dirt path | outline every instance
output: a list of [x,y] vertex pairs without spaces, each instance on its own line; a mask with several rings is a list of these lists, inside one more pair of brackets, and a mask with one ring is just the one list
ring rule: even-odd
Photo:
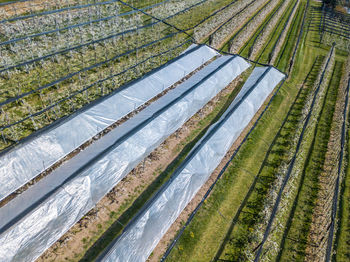
[[92,210],[73,227],[57,242],[40,257],[37,261],[62,261],[67,260],[72,261],[76,261],[83,256],[86,251],[111,225],[132,203],[157,177],[178,155],[181,150],[189,143],[188,139],[189,135],[199,133],[198,128],[198,123],[212,112],[218,104],[226,100],[228,95],[232,92],[240,79],[237,79],[222,91],[195,115],[189,120],[176,133],[172,135],[153,152],[146,158],[145,162],[140,164],[131,172],[114,188],[99,202],[93,210]]

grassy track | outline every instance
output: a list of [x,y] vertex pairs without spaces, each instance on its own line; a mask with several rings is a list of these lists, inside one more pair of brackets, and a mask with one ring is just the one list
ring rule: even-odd
[[[219,247],[220,241],[225,235],[225,231],[230,225],[230,218],[239,207],[239,203],[243,200],[245,194],[254,178],[253,172],[258,172],[258,162],[263,159],[269,145],[264,141],[270,141],[277,127],[278,119],[282,118],[287,108],[290,101],[287,97],[295,95],[295,90],[285,87],[275,98],[265,116],[258,125],[235,159],[216,186],[211,196],[205,203],[189,226],[185,231],[178,244],[173,250],[168,260],[171,261],[210,261],[215,255],[216,251]],[[252,170],[247,172],[247,166]]]
[[[253,231],[263,218],[264,201],[277,178],[277,170],[288,158],[292,145],[290,139],[295,133],[295,129],[302,118],[302,110],[320,68],[321,60],[329,48],[327,45],[313,42],[319,36],[316,31],[309,35],[304,32],[291,75],[273,101],[270,107],[244,145],[191,223],[186,229],[168,258],[168,261],[210,261],[214,258],[226,259],[235,261],[247,259],[245,251],[256,244],[257,236]],[[303,260],[313,210],[317,196],[318,175],[324,161],[341,73],[342,62],[347,53],[337,52],[337,60],[318,123],[302,173],[289,219],[280,244],[282,248],[276,260],[282,261]],[[124,227],[146,202],[170,177],[173,172],[181,163],[198,140],[203,136],[210,125],[217,121],[235,97],[243,83],[230,94],[221,100],[213,112],[199,122],[198,127],[180,144],[177,158],[165,168],[147,188],[143,188],[130,198],[117,210],[111,212],[110,219],[106,225],[101,225],[100,232],[94,232],[83,242],[86,254],[77,254],[75,258],[84,261],[93,261],[110,242],[121,233]],[[349,261],[350,229],[350,168],[348,167],[342,190],[340,221],[341,230],[338,241],[336,261]],[[283,71],[287,69],[299,34],[306,4],[306,0],[301,1],[274,65]],[[183,29],[194,25],[216,10],[227,4],[232,0],[210,1],[172,19],[167,22]],[[268,61],[296,0],[292,0],[259,52],[259,61],[264,63]],[[280,1],[259,26],[251,38],[239,52],[244,56],[248,56],[255,40],[265,28],[273,14],[284,2]],[[28,80],[28,91],[35,87],[39,78],[43,81],[49,80],[41,74],[45,71],[39,66],[29,73],[19,71],[17,75]],[[71,84],[76,84],[79,80],[74,79],[48,89],[48,95],[58,94],[57,98],[67,96],[71,90]],[[72,111],[68,104],[58,109],[59,113],[53,110],[48,113],[48,119],[44,119],[41,127]],[[131,72],[130,76],[120,78],[120,83],[125,83],[142,75],[153,68],[155,64],[148,64],[138,71]],[[83,95],[77,98],[76,107],[80,107],[102,95],[98,86],[86,99]],[[18,132],[23,138],[37,129],[29,118]],[[14,102],[10,116],[16,120],[15,113],[20,118],[27,112],[23,105]],[[157,52],[177,41],[185,39],[185,35],[177,38],[172,38],[157,45],[150,51]],[[40,95],[36,93],[28,99],[35,109],[39,109],[44,105]],[[126,38],[132,43],[154,37],[145,30],[141,35]],[[126,58],[120,59],[113,66],[118,67],[135,61],[136,54],[132,54]],[[319,55],[319,57],[305,88],[299,89],[303,80]],[[91,79],[99,78],[101,74],[108,72],[106,67],[88,73]],[[61,64],[57,61],[52,61],[52,67],[56,67],[57,73],[65,73],[67,65]],[[12,95],[18,91],[13,89],[20,81],[13,77],[7,88]],[[170,55],[154,60],[157,65],[177,55],[176,51]],[[138,7],[142,7],[160,0],[138,1]],[[71,67],[79,57],[73,53],[73,57],[65,57],[63,61],[71,61]],[[228,50],[229,42],[239,34],[235,30],[229,40],[224,45],[224,51]],[[56,77],[55,71],[47,70],[50,77]],[[350,144],[348,140],[348,150],[346,156],[349,162]],[[137,54],[146,57],[148,49]],[[11,142],[16,143],[11,134],[7,134]],[[165,35],[172,31],[166,29],[160,32]],[[257,14],[267,5],[263,5],[253,15]],[[6,146],[0,140],[0,150]],[[86,51],[85,56],[90,56],[91,49]],[[110,81],[106,86],[112,90]],[[282,125],[284,117],[288,120]],[[131,46],[124,46],[126,50]],[[130,10],[124,6],[125,11]]]

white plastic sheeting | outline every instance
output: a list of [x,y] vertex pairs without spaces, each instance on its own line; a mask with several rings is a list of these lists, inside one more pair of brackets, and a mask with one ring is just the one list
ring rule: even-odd
[[[250,66],[243,58],[227,56],[219,58],[197,73],[192,77],[136,115],[140,122],[150,119],[145,125],[140,127],[128,137],[124,138],[105,156],[83,170],[49,196],[37,207],[0,235],[0,261],[31,261],[35,259],[56,241],[85,214],[107,193],[141,161],[170,135],[183,125],[193,115],[240,74]],[[159,111],[160,105],[166,110]],[[122,125],[126,124],[134,118],[131,118]],[[161,112],[158,116],[155,112]]]
[[245,84],[240,93],[219,121],[212,127],[207,132],[203,139],[197,143],[191,154],[186,159],[183,164],[176,172],[173,179],[158,193],[147,208],[127,228],[101,260],[114,262],[137,261],[145,261],[172,224],[195,195],[221,161],[234,142],[248,124],[278,83],[284,78],[284,75],[275,69],[263,67],[265,68],[256,68]]
[[160,93],[203,64],[215,56],[218,53],[206,46],[197,47],[193,45],[185,53],[185,55],[166,66],[117,93],[100,103],[70,119],[57,127],[22,145],[9,152],[0,158],[0,200],[1,200],[32,179],[100,132]]

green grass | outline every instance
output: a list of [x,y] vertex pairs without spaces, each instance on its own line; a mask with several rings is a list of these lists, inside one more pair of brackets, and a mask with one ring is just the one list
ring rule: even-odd
[[[281,166],[287,164],[290,158],[290,152],[294,150],[295,145],[292,141],[303,117],[303,111],[305,102],[312,90],[317,74],[311,74],[307,83],[307,87],[303,88],[291,110],[284,125],[271,143],[272,147],[263,162],[257,175],[259,178],[242,211],[237,216],[237,220],[227,243],[223,252],[222,259],[234,260],[247,259],[244,251],[248,246],[256,248],[258,240],[255,231],[257,225],[263,221],[264,217],[262,212],[264,208],[264,203],[268,194],[276,180]],[[312,71],[317,73],[321,64],[320,60],[316,67]]]
[[[116,74],[130,66],[134,65],[139,61],[151,56],[150,50],[157,53],[163,52],[186,38],[183,34],[175,39],[172,37],[139,51],[109,62],[102,66],[86,71],[60,83],[29,95],[19,102],[12,102],[2,107],[3,113],[0,119],[1,126],[16,122],[26,117],[31,113],[37,112],[77,91],[81,90],[89,84],[95,83],[100,78],[104,78],[112,74]],[[10,129],[4,129],[3,134],[7,141],[0,139],[0,150],[7,147],[30,134],[62,117],[68,115],[94,100],[113,91],[123,85],[135,79],[140,77],[154,68],[163,64],[176,56],[186,48],[189,43],[173,51],[151,59],[147,61],[133,70],[130,70],[123,74],[95,85],[86,92],[81,93],[70,99],[64,101],[57,106],[37,116],[30,118]],[[69,58],[48,62],[45,68],[38,66],[27,72],[18,72],[9,79],[3,79],[0,90],[2,101],[8,98],[16,96],[18,92],[26,92],[44,85],[68,74],[68,66],[73,73],[95,63],[93,58],[94,51],[88,49],[84,56],[85,58],[79,61],[79,54],[74,54]],[[120,51],[124,51],[133,46],[130,42],[128,48],[125,41],[123,46],[115,50],[109,49],[107,57],[115,56]],[[103,61],[105,58],[105,53],[102,46],[98,46],[97,51],[101,51],[96,63]],[[123,38],[126,41],[130,40],[133,41],[142,35],[137,36],[135,35]],[[142,33],[149,33],[148,38],[152,37],[151,29]],[[155,30],[160,29],[164,29],[164,26],[159,25]],[[124,42],[121,38],[118,42]]]
[[[88,48],[82,54],[74,53],[57,57],[51,61],[47,61],[44,67],[37,65],[27,71],[17,71],[8,79],[6,75],[0,81],[0,96],[2,101],[8,98],[14,97],[19,93],[27,92],[51,82],[72,72],[78,71],[84,67],[95,64],[94,53],[98,54],[96,63],[104,61],[105,57],[109,58],[140,45],[147,40],[152,41],[160,36],[165,36],[176,30],[161,24],[144,30],[138,34],[132,34],[119,39],[117,43],[108,43],[106,48],[102,45],[96,45],[96,53],[93,47]],[[62,99],[74,92],[82,89],[88,85],[93,83],[98,79],[106,77],[111,71],[115,74],[145,58],[168,49],[187,38],[186,34],[180,34],[146,48],[130,54],[124,57],[112,61],[105,65],[75,76],[67,80],[39,92],[35,92],[19,102],[14,102],[2,107],[4,113],[0,118],[0,125],[5,126],[20,120],[33,113],[37,112]],[[92,88],[87,92],[80,94],[37,116],[30,118],[10,129],[4,129],[2,136],[6,140],[0,139],[0,151],[14,144],[19,140],[26,137],[37,130],[50,124],[58,119],[68,115],[87,104],[129,82],[140,77],[154,68],[175,57],[187,47],[186,45],[181,48],[156,58],[152,59],[138,67],[114,78]],[[230,0],[210,1],[166,21],[181,28],[187,28],[196,24],[206,16],[230,2]]]
[[[211,196],[205,203],[184,233],[169,257],[169,261],[209,261],[215,256],[226,234],[232,225],[232,219],[236,215],[239,219],[230,237],[235,239],[227,244],[224,254],[229,253],[235,258],[243,256],[241,248],[254,241],[252,231],[255,225],[261,218],[259,214],[266,193],[274,181],[276,169],[285,158],[291,143],[287,140],[293,135],[295,125],[300,117],[300,111],[309,90],[305,90],[286,126],[278,138],[268,159],[264,160],[272,142],[298,91],[300,84],[311,66],[317,55],[324,55],[330,47],[326,44],[318,44],[314,42],[317,37],[317,32],[309,36],[304,32],[291,76],[274,99],[270,107],[214,189]],[[140,189],[117,210],[112,211],[107,225],[99,225],[97,233],[89,238],[83,239],[84,248],[88,250],[86,254],[78,254],[79,258],[84,255],[83,261],[91,261],[124,229],[119,223],[126,224],[140,209],[144,204],[167,180],[184,159],[194,145],[204,134],[208,127],[218,119],[236,95],[240,88],[236,88],[233,93],[223,99],[210,115],[200,121],[197,128],[177,147],[178,157],[164,170],[160,174],[149,187]],[[350,256],[348,249],[350,241],[350,217],[349,213],[350,201],[350,176],[348,175],[343,186],[342,213],[341,227],[347,229],[341,230],[338,247],[339,261],[346,261]],[[279,55],[279,59],[277,65],[279,69],[286,70],[296,42],[305,8],[306,0],[302,0],[293,20]],[[231,0],[221,0],[207,3],[168,21],[181,29],[193,25],[212,12],[229,3]],[[310,159],[321,159],[326,138],[327,128],[321,124],[305,171],[313,171],[314,165]],[[270,40],[261,53],[261,61],[265,61],[278,37],[287,18],[285,14],[270,36]],[[242,213],[240,206],[255,178],[258,173],[261,177]],[[35,131],[33,124],[29,119],[18,132],[25,136]],[[264,27],[273,10],[259,27],[242,52],[246,54],[258,32]],[[59,95],[64,96],[69,92],[61,86],[50,89],[50,93],[54,93],[59,89]],[[25,110],[22,104],[17,104],[13,113],[22,116]],[[301,219],[297,224],[293,224],[290,232],[294,232],[301,228],[306,229]],[[38,94],[30,98],[35,106],[40,107],[40,100]],[[337,51],[337,59],[341,62],[348,53]],[[299,204],[307,195],[307,191],[304,186],[301,190]],[[27,80],[35,82],[27,84],[29,89],[36,85],[36,78],[32,77]],[[322,121],[327,122],[330,111],[324,110]],[[314,173],[312,177],[304,177],[306,182],[313,183],[316,177]],[[49,117],[54,121],[57,117],[55,112],[49,111]],[[332,107],[334,101],[330,99],[327,103],[328,108]],[[70,113],[68,106],[61,109],[66,114]],[[126,82],[139,76],[138,74],[128,77]],[[82,95],[79,103],[83,104],[87,102]],[[77,79],[63,84],[77,84]],[[38,68],[34,75],[41,74],[42,69]],[[148,1],[141,1],[139,7],[143,6]],[[98,71],[93,71],[92,77],[97,76]],[[62,73],[65,69],[61,67],[57,69]],[[287,10],[291,12],[292,1]],[[286,248],[292,244],[286,241]],[[23,74],[23,78],[28,78],[27,73]],[[92,92],[90,100],[95,99]],[[18,79],[13,78],[15,85]],[[264,167],[259,174],[260,166]],[[331,91],[329,96],[335,96]],[[40,77],[46,81],[46,77]],[[132,55],[129,59],[134,59]]]
[[[225,231],[230,225],[230,218],[238,208],[249,186],[254,178],[253,172],[257,170],[258,166],[256,164],[259,160],[263,158],[268,146],[265,141],[271,140],[279,118],[283,116],[284,110],[289,101],[284,98],[292,95],[295,90],[287,89],[283,89],[276,97],[266,115],[259,123],[254,132],[240,151],[221,179],[217,184],[211,196],[205,203],[184,233],[180,240],[168,259],[170,261],[210,261],[214,256],[216,251],[220,244],[220,240],[224,235]],[[256,170],[246,171],[247,166]]]
[[301,177],[297,195],[293,204],[291,213],[288,219],[281,246],[282,249],[277,260],[280,261],[289,261],[293,260],[302,261],[305,257],[305,253],[308,243],[308,238],[311,226],[313,212],[318,197],[319,179],[320,174],[323,170],[324,163],[329,139],[338,91],[340,81],[342,72],[342,63],[336,62],[328,88],[320,116],[317,122],[317,126],[312,140],[311,147],[307,156]]

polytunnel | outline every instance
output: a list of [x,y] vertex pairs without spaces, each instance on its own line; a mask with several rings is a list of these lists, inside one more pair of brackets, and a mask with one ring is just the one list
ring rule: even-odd
[[130,113],[180,80],[185,76],[193,71],[218,54],[216,51],[204,45],[192,45],[189,49],[166,65],[155,70],[129,85],[118,89],[110,96],[98,103],[94,103],[91,107],[84,111],[74,114],[64,121],[43,133],[3,154],[0,158],[0,201],[53,165],[106,128]]
[[179,128],[192,116],[239,75],[250,66],[243,58],[236,56],[221,56],[139,113],[91,145],[85,150],[24,192],[7,205],[0,209],[0,260],[9,261],[33,261],[55,242],[83,216],[106,194],[141,161],[170,135]]
[[218,122],[211,127],[200,141],[195,146],[178,169],[174,173],[172,177],[157,193],[143,210],[126,228],[120,237],[116,239],[99,259],[99,261],[146,261],[149,256],[158,243],[183,210],[207,180],[236,140],[277,85],[286,76],[272,67],[260,67],[255,68],[238,95]]

